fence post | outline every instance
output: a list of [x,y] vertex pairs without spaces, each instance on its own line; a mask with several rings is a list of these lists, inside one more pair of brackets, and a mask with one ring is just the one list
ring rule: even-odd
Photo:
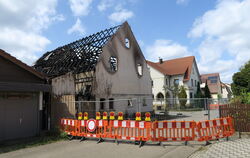
[[206,106],[207,104],[208,116],[208,120],[210,120],[210,108],[208,104],[208,98],[205,99],[207,99],[207,103]]

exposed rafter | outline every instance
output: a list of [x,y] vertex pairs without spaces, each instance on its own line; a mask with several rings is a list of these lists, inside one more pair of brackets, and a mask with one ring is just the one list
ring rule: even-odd
[[62,75],[69,72],[78,73],[84,72],[88,72],[94,69],[98,60],[99,57],[102,52],[102,50],[103,46],[107,43],[111,36],[117,31],[120,26],[120,25],[115,27],[104,30],[97,33],[81,39],[66,45],[58,48],[52,51],[46,53],[39,59],[37,61],[34,66],[35,69],[45,74],[49,77],[54,77]]

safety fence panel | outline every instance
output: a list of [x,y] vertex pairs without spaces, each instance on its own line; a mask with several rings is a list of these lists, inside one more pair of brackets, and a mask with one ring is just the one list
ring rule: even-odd
[[76,136],[87,137],[104,138],[106,137],[108,125],[108,121],[106,120],[97,120],[91,119],[89,120],[78,120],[79,124],[78,122],[79,134]]
[[141,121],[135,121],[125,120],[121,121],[115,120],[111,120],[109,125],[107,137],[109,138],[127,140],[144,141],[148,141],[150,138],[150,136],[151,122]]
[[68,119],[61,119],[61,126],[64,131],[69,135],[76,136],[78,132],[77,133],[77,128],[78,120]]
[[215,139],[223,138],[228,137],[234,134],[233,121],[231,117],[225,117],[227,118],[222,118],[211,120],[202,121],[197,123],[197,129],[198,137],[198,141],[207,141]]
[[151,141],[191,141],[195,139],[195,133],[196,123],[193,121],[157,121],[153,122]]

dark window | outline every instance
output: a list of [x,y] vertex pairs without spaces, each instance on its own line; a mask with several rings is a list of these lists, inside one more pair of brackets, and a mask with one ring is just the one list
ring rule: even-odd
[[217,83],[217,80],[210,80],[211,83]]
[[191,85],[193,88],[193,79],[191,79]]
[[179,85],[179,79],[174,79],[174,85],[177,86]]
[[164,99],[164,95],[160,92],[161,93],[158,93],[156,97],[157,97],[157,100],[161,100]]
[[114,100],[115,99],[111,98],[109,100],[109,107],[110,111],[112,109],[114,109]]
[[153,81],[153,79],[151,82],[152,88],[154,84]]
[[168,85],[168,79],[166,77],[165,81],[165,84]]
[[210,80],[210,83],[217,83],[218,79],[218,77],[216,76],[210,76],[209,75],[208,80]]
[[190,98],[193,98],[193,94],[194,93],[190,92]]
[[110,61],[110,66],[111,72],[116,72],[117,70],[117,58],[112,56],[111,55],[110,59],[109,63]]
[[101,98],[100,101],[100,110],[104,110],[105,103],[105,99],[103,98]]
[[147,106],[146,102],[146,98],[143,98],[143,106]]
[[161,110],[161,106],[157,106],[157,110]]

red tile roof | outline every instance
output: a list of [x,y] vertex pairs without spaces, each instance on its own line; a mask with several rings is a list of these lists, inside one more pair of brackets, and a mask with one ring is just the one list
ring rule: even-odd
[[[202,83],[206,83],[207,82],[208,87],[210,91],[210,93],[215,94],[219,93],[219,89],[221,88],[221,84],[220,77],[219,73],[211,73],[209,74],[203,74],[201,75],[201,79]],[[211,83],[211,81],[207,79],[209,78],[207,77],[211,77],[214,76],[218,77],[217,81],[218,79],[217,83]]]
[[36,76],[42,79],[45,79],[45,76],[41,74],[41,73],[37,71],[33,68],[27,65],[21,61],[12,56],[8,53],[1,49],[0,50],[0,56],[8,60],[22,68]]
[[192,68],[193,62],[195,61],[195,57],[193,56],[188,56],[190,57],[176,58],[178,59],[166,60],[162,62],[164,63],[156,62],[147,61],[147,64],[156,69],[165,75],[175,75],[184,74],[184,81],[188,81],[190,78],[190,76]]

